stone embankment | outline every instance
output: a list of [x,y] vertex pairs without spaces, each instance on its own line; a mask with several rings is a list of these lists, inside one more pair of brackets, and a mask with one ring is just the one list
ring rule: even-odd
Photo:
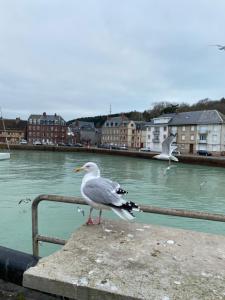
[[75,232],[64,247],[59,251],[47,257],[40,259],[37,265],[24,272],[23,285],[28,288],[77,300],[191,300],[214,300],[225,299],[225,237],[221,236],[172,228],[119,221],[105,220],[100,226],[83,226]]
[[[141,152],[133,150],[115,150],[103,149],[95,147],[80,147],[82,148],[76,147],[56,146],[40,145],[42,146],[35,145],[37,146],[31,145],[20,145],[10,145],[11,150],[31,150],[61,152],[82,152],[102,154],[111,155],[117,155],[121,156],[134,157],[147,159],[151,159],[158,153],[150,152]],[[196,164],[212,166],[221,167],[225,167],[225,156],[212,156],[208,157],[196,155],[178,155],[179,162],[192,164]],[[5,144],[0,144],[0,148],[5,148]]]

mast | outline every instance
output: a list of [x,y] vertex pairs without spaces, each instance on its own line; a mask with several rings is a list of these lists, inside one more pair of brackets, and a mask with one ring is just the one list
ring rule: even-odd
[[7,134],[4,121],[2,113],[2,110],[0,106],[1,120],[2,118],[3,130],[5,132],[6,136],[5,138],[7,146],[8,151],[10,152],[10,150],[9,143],[7,138]]

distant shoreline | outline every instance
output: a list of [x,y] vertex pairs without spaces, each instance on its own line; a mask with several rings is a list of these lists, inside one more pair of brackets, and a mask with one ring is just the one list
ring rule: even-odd
[[[130,157],[134,157],[146,159],[153,159],[153,156],[158,153],[152,152],[141,152],[133,150],[115,150],[103,149],[95,147],[79,147],[81,148],[75,147],[64,146],[34,145],[25,145],[13,144],[9,146],[13,150],[34,150],[41,151],[64,152],[78,152],[95,153],[100,154],[125,156]],[[225,168],[225,157],[219,156],[211,156],[209,157],[193,155],[178,155],[179,162],[183,163],[203,165]],[[0,149],[6,149],[6,144],[0,144]]]

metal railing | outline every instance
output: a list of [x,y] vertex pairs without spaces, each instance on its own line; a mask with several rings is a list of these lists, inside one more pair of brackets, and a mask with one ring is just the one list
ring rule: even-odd
[[[35,198],[32,204],[32,232],[33,256],[39,256],[39,241],[41,241],[56,244],[65,245],[66,240],[57,238],[40,235],[38,232],[38,206],[41,201],[49,201],[65,203],[74,204],[87,205],[87,203],[82,199],[78,197],[61,196],[53,195],[40,195]],[[148,205],[139,205],[142,212],[149,213],[160,214],[164,215],[181,217],[208,220],[214,221],[225,222],[225,215],[219,214],[213,214],[205,212],[192,211],[181,209],[162,208]]]

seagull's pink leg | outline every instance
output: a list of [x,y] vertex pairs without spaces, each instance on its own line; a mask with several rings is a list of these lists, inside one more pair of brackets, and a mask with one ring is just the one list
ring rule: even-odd
[[95,220],[94,221],[91,217],[91,215],[93,208],[92,209],[91,207],[90,212],[88,219],[86,223],[88,225],[98,225],[102,222],[101,221],[102,210],[99,211],[99,217]]
[[91,207],[90,210],[89,216],[87,221],[86,222],[87,225],[94,225],[94,222],[91,217],[92,211],[93,211],[93,207]]
[[100,225],[101,223],[102,210],[100,208],[99,214],[98,223],[96,224]]

